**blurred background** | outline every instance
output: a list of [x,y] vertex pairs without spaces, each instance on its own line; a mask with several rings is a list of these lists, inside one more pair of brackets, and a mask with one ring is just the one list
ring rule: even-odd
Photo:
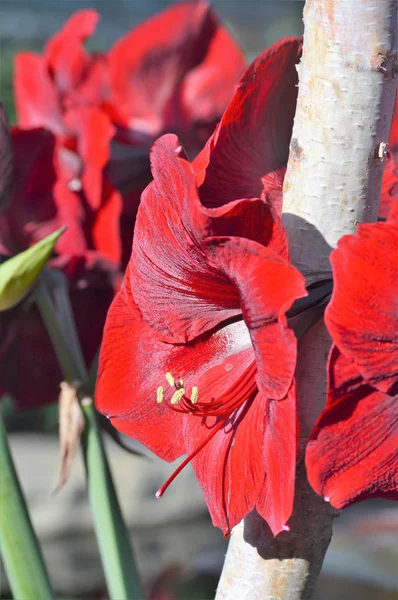
[[[110,437],[107,442],[114,474],[125,516],[130,528],[140,570],[152,594],[151,600],[210,600],[214,595],[227,544],[219,530],[212,527],[202,495],[190,468],[185,469],[161,500],[156,500],[154,494],[175,468],[150,455],[142,459],[125,452]],[[64,598],[103,599],[107,597],[86,494],[83,466],[79,455],[76,459],[69,482],[58,494],[52,495],[57,479],[59,466],[56,407],[30,413],[15,413],[11,398],[0,404],[5,416],[16,463],[56,591]],[[326,558],[317,593],[316,600],[394,599],[398,592],[398,512],[392,503],[385,501],[365,502],[345,511],[336,521],[334,537]],[[12,122],[16,123],[12,84],[13,57],[18,52],[27,50],[41,52],[44,44],[75,10],[93,7],[103,16],[94,37],[86,45],[91,50],[104,50],[135,25],[173,3],[162,0],[106,0],[90,2],[71,0],[2,0],[0,6],[0,95]],[[283,37],[302,34],[303,1],[215,0],[211,4],[243,48],[249,61],[269,45]],[[10,598],[7,582],[2,572],[0,598]]]

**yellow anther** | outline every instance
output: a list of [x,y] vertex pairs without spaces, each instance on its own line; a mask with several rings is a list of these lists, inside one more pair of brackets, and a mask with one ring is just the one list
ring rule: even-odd
[[183,388],[184,384],[182,379],[180,379],[177,384],[177,389],[179,389]]
[[198,388],[197,386],[193,386],[192,388],[191,395],[191,402],[192,404],[196,404],[198,400]]
[[169,372],[167,372],[165,376],[168,383],[169,383],[170,387],[174,387],[175,385],[175,381],[171,373]]
[[157,388],[157,403],[159,404],[163,402],[164,398],[164,388],[161,386]]
[[170,401],[171,404],[174,405],[178,403],[184,395],[185,393],[185,389],[183,388],[179,388],[181,389],[176,390],[173,395]]

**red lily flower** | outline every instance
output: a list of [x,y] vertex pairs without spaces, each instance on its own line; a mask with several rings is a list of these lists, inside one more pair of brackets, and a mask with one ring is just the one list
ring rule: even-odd
[[[57,243],[55,256],[49,263],[51,267],[61,269],[68,278],[70,285],[71,298],[84,355],[88,365],[92,361],[100,344],[105,316],[119,283],[118,260],[120,253],[118,227],[121,200],[117,192],[105,182],[102,192],[102,206],[94,213],[88,203],[83,192],[71,191],[64,178],[68,161],[58,161],[57,139],[49,132],[42,129],[25,130],[13,129],[12,135],[15,163],[14,184],[6,210],[0,217],[0,246],[2,254],[12,254],[23,250],[63,225],[69,228]],[[0,326],[0,386],[11,394],[20,408],[29,408],[55,401],[58,395],[60,382],[62,378],[51,344],[37,311],[32,307],[28,311],[20,306],[1,315]]]
[[[297,427],[294,375],[296,359],[296,340],[286,321],[285,313],[296,299],[306,295],[303,277],[289,264],[285,234],[280,220],[262,188],[262,179],[281,165],[267,147],[267,133],[253,121],[262,124],[272,92],[285,84],[284,71],[277,68],[283,59],[294,67],[299,41],[289,40],[264,53],[245,74],[213,140],[192,167],[186,160],[175,136],[166,135],[155,143],[151,155],[153,181],[143,194],[135,228],[132,257],[126,272],[124,286],[117,295],[108,314],[101,351],[96,397],[98,409],[109,417],[116,428],[142,442],[164,459],[173,460],[187,452],[188,457],[160,491],[159,496],[183,466],[191,461],[203,490],[213,521],[226,533],[255,507],[265,517],[275,535],[285,528],[292,509],[296,455]],[[217,201],[216,176],[219,168],[220,180],[228,170],[229,155],[225,153],[222,161],[223,144],[229,144],[236,137],[242,157],[241,173],[246,179],[248,193],[237,199],[233,186],[226,181],[229,193],[220,186],[223,196]],[[213,208],[205,207],[198,197],[204,188],[196,187],[207,178],[214,186]],[[255,158],[265,137],[265,158],[255,163],[249,157]]]
[[[19,124],[25,128],[43,126],[59,136],[63,146],[75,154],[76,171],[73,177],[81,181],[86,197],[94,211],[101,203],[102,173],[105,166],[112,183],[125,197],[124,215],[131,221],[135,216],[141,192],[150,180],[148,154],[151,144],[163,132],[174,131],[180,134],[188,148],[196,153],[213,130],[233,92],[236,83],[244,68],[244,61],[241,51],[205,1],[178,3],[135,28],[112,47],[108,54],[88,54],[84,49],[84,41],[93,34],[99,17],[94,10],[79,11],[72,16],[60,32],[49,41],[42,56],[26,53],[17,55],[15,66],[15,91]],[[130,235],[126,252],[132,249]]]
[[307,448],[306,462],[309,481],[317,493],[322,495],[339,509],[358,501],[373,497],[397,498],[398,481],[398,267],[396,256],[398,245],[398,201],[394,206],[386,222],[360,225],[356,234],[343,237],[331,256],[334,274],[334,291],[325,316],[326,323],[334,343],[330,352],[328,370],[329,375],[327,404],[316,425]]

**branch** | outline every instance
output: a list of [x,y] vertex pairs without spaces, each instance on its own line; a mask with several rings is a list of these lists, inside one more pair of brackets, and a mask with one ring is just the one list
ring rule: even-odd
[[[376,220],[383,172],[383,143],[388,141],[395,95],[397,63],[393,52],[396,36],[395,0],[307,0],[304,12],[305,31],[303,57],[299,69],[299,93],[287,172],[284,185],[284,218],[289,237],[291,260],[305,275],[308,284],[331,275],[329,254],[341,236],[354,232],[358,222]],[[265,522],[254,511],[232,533],[229,547],[217,594],[217,600],[293,600],[311,598],[332,533],[333,508],[309,488],[303,463],[306,440],[325,402],[326,386],[326,362],[331,340],[321,321],[300,340],[297,369],[298,395],[301,432],[294,512],[289,523],[291,530],[273,538]]]

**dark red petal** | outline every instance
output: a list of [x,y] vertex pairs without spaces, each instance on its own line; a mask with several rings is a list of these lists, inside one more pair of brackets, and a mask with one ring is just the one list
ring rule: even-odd
[[206,217],[198,211],[193,215],[191,207],[198,202],[194,174],[186,161],[178,159],[175,153],[176,137],[169,134],[157,141],[152,150],[151,157],[154,180],[143,193],[135,228],[133,244],[133,257],[130,263],[129,274],[136,301],[145,318],[164,338],[176,342],[184,342],[197,336],[221,322],[240,313],[238,292],[225,277],[209,266],[196,238],[206,224]]
[[66,94],[74,89],[82,81],[89,62],[89,57],[87,56],[83,46],[84,41],[93,34],[97,25],[99,18],[98,13],[94,10],[84,10],[75,12],[61,30],[47,43],[44,56],[48,67],[53,76],[54,81],[58,91],[63,94]]
[[141,24],[114,45],[109,54],[109,62],[111,93],[111,101],[119,113],[122,123],[134,129],[155,135],[160,133],[165,127],[178,123],[184,118],[181,104],[179,87],[185,74],[202,62],[206,55],[210,44],[217,30],[217,22],[207,2],[183,2],[171,7]]
[[354,360],[362,376],[379,390],[388,393],[392,391],[398,380],[398,263],[396,257],[398,245],[398,223],[386,221],[386,223],[364,224],[359,226],[356,234],[344,237],[339,241],[338,248],[332,252],[331,258],[334,274],[334,289],[331,301],[325,313],[326,323],[333,340],[345,356]]
[[1,221],[0,236],[3,243],[14,253],[27,248],[61,226],[58,218],[57,209],[53,194],[53,188],[57,180],[57,174],[54,161],[55,151],[55,138],[50,132],[42,129],[23,130],[18,128],[12,128],[12,141],[15,158],[15,174],[11,200]]
[[[173,394],[164,377],[169,370],[176,379],[182,379],[189,395],[193,386],[199,386],[199,390],[222,394],[247,365],[247,356],[242,361],[240,354],[250,342],[242,329],[243,323],[236,323],[202,339],[196,343],[185,346],[164,343],[145,321],[132,296],[128,280],[125,280],[125,286],[118,294],[109,311],[104,331],[96,393],[97,409],[111,418],[114,426],[143,443],[164,459],[173,460],[187,450],[182,437],[182,432],[185,416],[173,411],[165,405],[166,401],[159,405],[156,401],[156,391],[159,386],[164,386],[166,394]],[[217,378],[213,372],[217,367]]]
[[329,362],[329,377],[327,405],[318,420],[307,447],[306,456],[306,464],[309,481],[316,492],[329,500],[337,508],[342,508],[358,501],[373,497],[385,497],[398,500],[398,397],[392,397],[374,389],[363,380],[354,362],[345,356],[334,346],[331,351]]
[[297,453],[298,423],[296,408],[296,394],[295,383],[293,383],[286,398],[276,401],[272,400],[266,402],[264,440],[263,445],[263,452],[266,469],[266,481],[260,496],[256,503],[257,511],[268,523],[274,535],[276,535],[286,528],[286,524],[293,510]]
[[[213,524],[222,529],[225,535],[229,534],[232,528],[240,522],[254,507],[264,484],[265,472],[263,449],[265,402],[261,395],[257,395],[252,402],[246,402],[204,448],[193,458],[192,463],[212,518]],[[186,416],[185,434],[188,453],[194,451],[203,439],[211,433],[210,418],[206,424],[199,418],[192,416]]]
[[16,55],[14,65],[14,84],[15,98],[18,120],[19,125],[24,128],[45,127],[57,134],[62,134],[65,129],[57,92],[47,70],[47,65],[42,57],[31,53],[21,53]]
[[209,238],[204,246],[211,262],[235,284],[239,292],[243,316],[250,333],[257,361],[259,390],[266,398],[281,399],[286,396],[291,385],[296,363],[296,339],[292,330],[287,327],[285,313],[297,298],[306,296],[304,277],[293,267],[271,250],[255,242],[238,238]]
[[287,256],[287,247],[285,234],[279,220],[274,218],[270,206],[258,199],[237,201],[216,209],[205,209],[198,199],[194,174],[189,164],[177,156],[178,147],[176,136],[167,135],[158,140],[153,147],[151,155],[154,180],[144,193],[136,223],[130,274],[136,300],[145,318],[165,339],[176,342],[184,342],[197,336],[227,319],[240,313],[239,292],[234,284],[216,267],[210,265],[200,244],[207,235],[231,235],[253,239],[276,250],[282,256]]
[[82,184],[89,204],[95,210],[99,208],[101,202],[103,170],[109,159],[110,155],[110,142],[115,132],[115,129],[110,120],[107,114],[98,109],[91,107],[79,107],[69,111],[65,116],[65,120],[78,137],[78,148],[83,164]]
[[191,121],[214,122],[219,119],[233,94],[246,65],[243,53],[226,28],[219,25],[209,45],[208,51],[203,61],[185,77],[182,90],[183,105]]
[[[297,95],[297,76],[296,67],[301,51],[301,40],[297,38],[289,38],[273,46],[258,57],[243,75],[239,86],[223,117],[219,127],[211,139],[205,153],[210,153],[205,179],[200,189],[201,200],[208,206],[217,206],[236,199],[247,197],[261,197],[263,190],[263,178],[272,172],[286,166],[288,155]],[[203,164],[203,158],[199,154],[198,162]]]

